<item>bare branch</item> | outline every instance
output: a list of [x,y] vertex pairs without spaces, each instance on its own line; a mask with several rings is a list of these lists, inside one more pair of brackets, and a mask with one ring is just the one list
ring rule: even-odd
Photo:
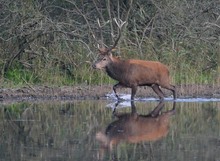
[[97,39],[95,34],[93,34],[93,37],[94,39],[97,43],[98,48],[100,48],[99,46],[100,44],[102,49],[104,46],[108,46],[106,45],[105,44],[103,38],[102,28],[106,26],[110,21],[109,20],[105,22],[102,24],[101,23],[99,19],[97,19],[98,29],[99,29],[100,37],[101,40],[99,40]]
[[216,27],[220,29],[220,25],[214,23],[206,22],[205,21],[205,25],[208,25]]

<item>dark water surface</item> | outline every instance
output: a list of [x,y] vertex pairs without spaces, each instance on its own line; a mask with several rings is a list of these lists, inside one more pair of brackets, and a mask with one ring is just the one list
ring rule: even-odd
[[[131,102],[121,103],[114,112],[119,118],[113,117],[113,112],[114,102],[108,101],[87,101],[59,102],[21,103],[6,105],[0,104],[0,160],[9,161],[34,161],[38,160],[51,161],[91,161],[99,160],[144,161],[144,160],[155,161],[220,161],[220,102],[216,101],[176,102],[175,111],[173,108],[174,102],[168,101],[161,104],[156,101],[135,101],[132,109],[130,103]],[[104,132],[107,128],[107,133]]]

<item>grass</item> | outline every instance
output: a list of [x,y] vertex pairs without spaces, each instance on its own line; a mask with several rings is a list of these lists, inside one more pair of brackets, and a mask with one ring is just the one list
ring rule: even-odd
[[[91,66],[95,56],[92,54],[87,55],[88,51],[82,48],[82,46],[74,47],[76,54],[70,54],[71,47],[67,49],[60,46],[52,48],[48,51],[48,55],[46,59],[36,58],[33,63],[31,68],[26,68],[19,62],[15,61],[13,65],[0,80],[2,87],[9,87],[24,86],[28,84],[37,85],[44,85],[61,86],[65,85],[69,86],[79,84],[92,85],[112,84],[116,81],[113,80],[103,72],[98,70],[94,70]],[[169,67],[173,84],[219,84],[220,77],[219,73],[220,69],[218,62],[219,57],[217,53],[218,49],[212,50],[203,44],[198,45],[193,47],[183,43],[176,45],[175,49],[171,48],[168,44],[159,46],[155,51],[152,47],[153,45],[147,42],[142,44],[141,53],[139,48],[124,46],[121,45],[119,54],[123,59],[127,59],[131,58],[147,60],[154,60],[159,61],[165,64]]]
[[[20,86],[28,84],[49,84],[57,86],[68,85],[74,85],[81,84],[90,85],[94,85],[113,84],[115,81],[112,79],[105,73],[101,71],[96,71],[89,69],[87,69],[88,65],[84,65],[82,69],[73,71],[75,75],[71,76],[64,72],[60,72],[60,70],[56,69],[45,71],[41,73],[36,73],[29,70],[14,69],[9,71],[6,75],[6,77],[3,82],[4,86]],[[180,69],[171,69],[171,74],[172,82],[175,84],[217,84],[218,79],[215,78],[219,77],[217,75],[217,71],[215,70],[207,71],[205,72],[199,71],[195,68],[189,65],[184,65],[184,64],[177,67]]]

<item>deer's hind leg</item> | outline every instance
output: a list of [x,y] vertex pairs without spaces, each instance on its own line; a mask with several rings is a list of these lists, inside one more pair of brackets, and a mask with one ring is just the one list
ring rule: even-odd
[[151,86],[155,93],[159,96],[160,100],[164,100],[164,95],[158,84],[155,84],[151,85]]
[[168,84],[166,85],[161,85],[161,87],[162,87],[171,91],[172,91],[174,100],[176,99],[176,87],[174,85]]

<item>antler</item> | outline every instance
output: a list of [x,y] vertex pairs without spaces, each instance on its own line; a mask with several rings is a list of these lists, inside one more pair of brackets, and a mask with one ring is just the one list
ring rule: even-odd
[[108,48],[107,52],[108,51],[109,52],[116,47],[117,44],[121,36],[121,31],[123,27],[126,23],[126,21],[121,21],[123,20],[119,19],[119,23],[116,19],[115,17],[114,20],[117,25],[119,29],[119,34],[116,40],[115,41],[114,45],[112,47]]

